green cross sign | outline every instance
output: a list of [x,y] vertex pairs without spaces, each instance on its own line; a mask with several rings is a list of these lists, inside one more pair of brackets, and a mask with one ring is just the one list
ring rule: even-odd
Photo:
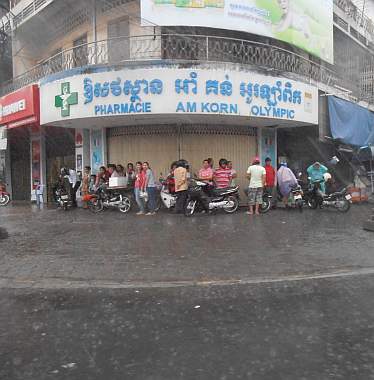
[[70,93],[70,82],[66,82],[61,84],[61,95],[59,95],[55,96],[55,107],[60,108],[61,108],[61,117],[65,117],[70,116],[70,106],[78,104],[78,94],[79,93],[75,92]]

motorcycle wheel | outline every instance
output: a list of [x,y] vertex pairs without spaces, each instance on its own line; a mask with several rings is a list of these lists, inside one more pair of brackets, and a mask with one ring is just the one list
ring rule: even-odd
[[102,200],[98,199],[91,199],[88,205],[91,212],[92,211],[94,213],[98,213],[102,211],[103,211],[104,208]]
[[303,201],[301,200],[297,200],[296,205],[296,206],[299,210],[301,213],[303,210]]
[[350,208],[351,204],[347,199],[343,198],[339,199],[336,201],[338,202],[342,205],[340,207],[338,206],[336,207],[338,211],[344,213],[344,212],[348,212]]
[[223,207],[223,210],[227,213],[233,213],[237,210],[239,206],[239,202],[237,197],[231,196],[228,197],[224,199],[229,202],[233,202],[233,206],[229,207]]
[[68,210],[68,204],[69,203],[65,202],[63,204],[63,210],[66,211]]
[[126,213],[130,211],[131,207],[131,200],[127,197],[123,197],[122,200],[121,204],[118,207],[119,211],[123,213]]
[[317,199],[315,198],[310,198],[312,199],[308,200],[308,207],[311,209],[317,209],[318,205]]
[[259,208],[259,212],[263,214],[268,212],[270,210],[271,206],[271,202],[269,198],[268,197],[264,197],[262,203]]
[[10,196],[7,194],[3,194],[0,198],[0,206],[4,206],[8,205],[8,204],[10,201]]
[[189,200],[187,203],[185,211],[185,216],[192,216],[194,213],[197,205],[197,201],[195,200]]

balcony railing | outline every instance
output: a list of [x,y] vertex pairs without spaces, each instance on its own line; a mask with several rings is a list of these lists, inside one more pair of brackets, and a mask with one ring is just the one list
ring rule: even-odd
[[290,51],[270,45],[252,41],[211,36],[170,34],[158,35],[119,37],[78,46],[61,52],[47,59],[28,71],[1,86],[0,95],[11,92],[26,85],[37,82],[44,77],[75,68],[85,68],[96,65],[107,66],[119,66],[142,61],[195,62],[229,62],[248,65],[260,70],[271,71],[279,75],[287,73],[297,80],[322,82],[328,85],[342,84],[342,79],[333,71],[327,68]]

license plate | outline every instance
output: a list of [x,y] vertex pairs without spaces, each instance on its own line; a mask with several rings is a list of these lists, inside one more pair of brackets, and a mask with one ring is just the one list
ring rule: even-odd
[[68,200],[69,198],[69,196],[67,195],[62,195],[61,198],[63,200]]
[[348,200],[351,200],[352,198],[353,197],[349,194],[348,194],[344,197]]
[[302,199],[302,196],[300,195],[295,195],[294,198],[296,200]]

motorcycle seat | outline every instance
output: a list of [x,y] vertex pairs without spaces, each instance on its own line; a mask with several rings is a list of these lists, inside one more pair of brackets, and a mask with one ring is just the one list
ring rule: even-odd
[[213,189],[212,192],[213,194],[218,196],[224,194],[228,193],[229,192],[233,192],[238,190],[238,189],[237,185],[236,187],[232,187],[220,188],[216,189],[218,188]]

